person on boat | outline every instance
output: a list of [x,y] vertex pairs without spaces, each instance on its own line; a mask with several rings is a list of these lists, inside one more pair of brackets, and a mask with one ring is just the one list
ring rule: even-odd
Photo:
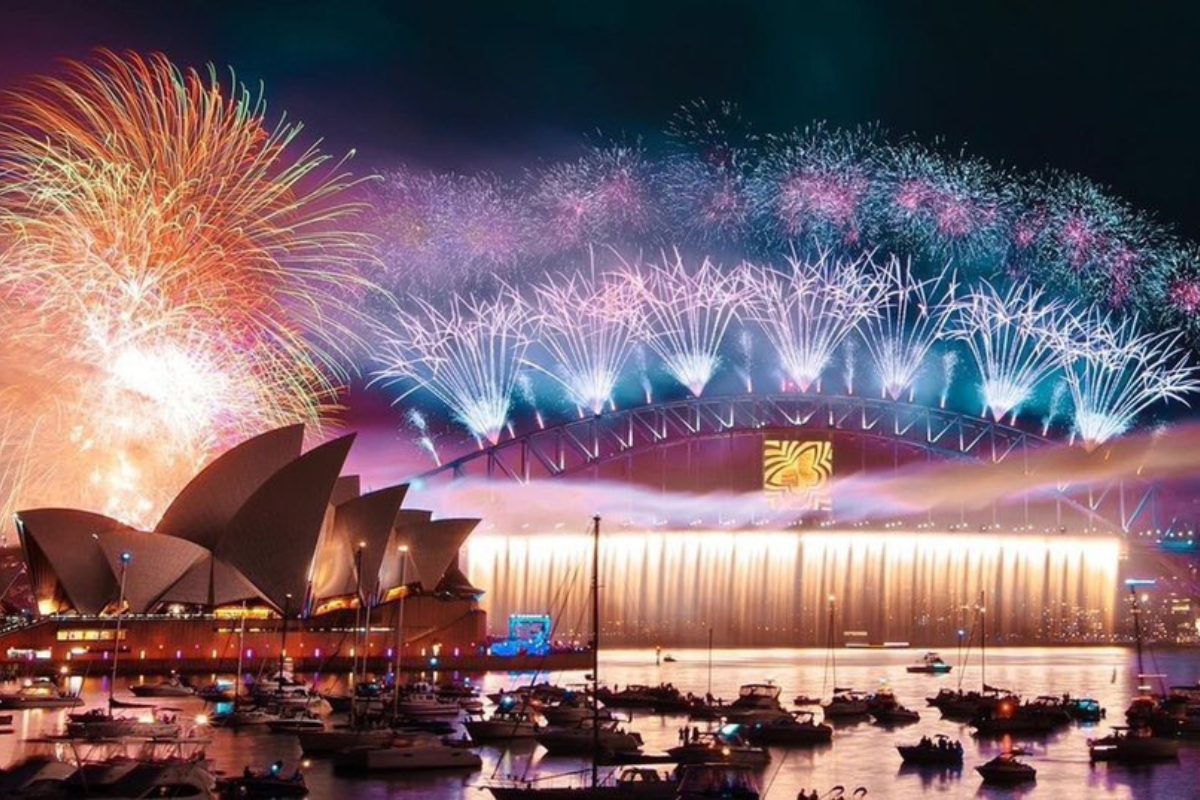
[[281,773],[283,766],[282,760],[274,762],[271,766],[270,773],[272,777],[278,777]]
[[254,777],[254,773],[249,765],[245,765],[243,772],[243,779],[251,779]]

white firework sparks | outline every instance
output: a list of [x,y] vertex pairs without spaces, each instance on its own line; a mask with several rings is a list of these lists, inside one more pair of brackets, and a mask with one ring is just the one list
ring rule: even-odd
[[627,267],[621,274],[621,278],[642,291],[640,329],[648,347],[662,359],[665,370],[695,397],[700,397],[721,362],[720,349],[731,324],[738,316],[745,299],[744,283],[736,272],[723,271],[706,257],[694,270],[686,267],[678,251],[671,255],[663,254],[661,264],[634,268]]
[[787,259],[788,268],[784,270],[768,267],[746,267],[746,278],[749,295],[754,299],[748,306],[748,313],[760,326],[777,353],[786,376],[804,392],[817,384],[837,348],[863,320],[877,314],[885,290],[868,255],[847,262],[833,259],[826,254],[811,263],[792,256]]
[[882,394],[895,400],[911,389],[931,348],[941,338],[952,310],[957,283],[954,274],[944,271],[933,279],[919,280],[912,273],[910,264],[892,256],[882,270],[882,279],[886,288],[886,297],[878,313],[864,317],[862,324],[863,337],[880,380]]
[[384,367],[375,374],[378,381],[412,383],[397,402],[418,389],[426,389],[445,404],[477,440],[496,443],[507,423],[518,371],[529,342],[529,310],[522,300],[509,292],[502,292],[496,299],[484,301],[453,294],[445,310],[421,300],[416,300],[417,312],[399,310],[395,316],[396,330],[384,337],[381,359]]
[[1118,321],[1093,310],[1074,322],[1067,334],[1056,340],[1073,405],[1075,431],[1086,448],[1092,449],[1122,434],[1132,426],[1138,415],[1157,402],[1171,400],[1187,403],[1186,396],[1200,389],[1200,380],[1186,352],[1178,347],[1179,335],[1140,332],[1136,316]]
[[1003,294],[984,281],[979,287],[959,302],[953,328],[953,335],[965,343],[981,376],[985,414],[989,410],[996,421],[1002,420],[1011,413],[1014,419],[1040,383],[1060,364],[1053,342],[1059,338],[1071,317],[1071,306],[1043,299],[1042,292],[1023,285],[1016,285]]
[[545,366],[532,359],[526,363],[560,383],[573,405],[599,415],[612,401],[613,393],[632,348],[638,313],[639,291],[609,276],[597,276],[593,263],[590,271],[554,277],[535,287],[537,333],[537,341],[550,357],[551,365]]

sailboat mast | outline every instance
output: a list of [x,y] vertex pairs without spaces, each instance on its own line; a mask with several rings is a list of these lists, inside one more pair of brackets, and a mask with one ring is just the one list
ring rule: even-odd
[[121,563],[121,571],[120,588],[117,612],[116,626],[114,638],[112,673],[109,686],[109,704],[110,714],[113,707],[115,686],[117,675],[120,647],[122,614],[124,609],[127,571],[132,557],[129,552],[123,552],[120,557]]
[[983,692],[987,692],[986,675],[986,643],[987,639],[986,616],[986,590],[981,590],[980,595],[980,603],[979,607],[981,630],[981,679]]
[[600,551],[600,516],[596,514],[593,518],[593,556],[592,579],[592,681],[593,741],[591,765],[591,786],[598,786],[598,764],[600,745],[600,731],[598,710],[600,631],[599,563]]

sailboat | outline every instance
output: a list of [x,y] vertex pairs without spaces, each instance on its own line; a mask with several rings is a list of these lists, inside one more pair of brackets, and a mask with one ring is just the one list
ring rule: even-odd
[[835,597],[829,596],[828,617],[827,652],[826,665],[832,673],[833,693],[829,703],[821,705],[826,720],[855,721],[869,717],[870,709],[866,695],[853,689],[837,686],[835,639]]
[[677,782],[663,776],[654,769],[627,767],[603,780],[599,773],[599,760],[605,744],[605,727],[599,719],[599,703],[600,597],[599,569],[600,559],[600,516],[594,516],[592,528],[593,548],[591,626],[592,630],[591,717],[582,721],[591,724],[579,730],[578,735],[590,738],[590,770],[575,775],[587,774],[589,779],[584,786],[552,786],[533,780],[512,784],[492,784],[485,787],[497,800],[591,800],[595,798],[629,798],[633,800],[657,800],[677,797]]

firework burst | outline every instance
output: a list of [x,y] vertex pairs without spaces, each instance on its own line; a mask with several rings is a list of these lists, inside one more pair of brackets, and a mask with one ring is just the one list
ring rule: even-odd
[[884,295],[884,287],[868,257],[842,261],[825,256],[813,261],[805,261],[793,256],[787,259],[788,269],[781,270],[770,267],[747,267],[746,278],[749,296],[753,298],[747,312],[759,325],[777,353],[785,374],[802,392],[806,392],[819,381],[837,348],[863,320],[876,314]]
[[553,277],[535,287],[538,347],[549,355],[550,365],[545,367],[535,360],[529,365],[555,380],[565,391],[570,402],[580,409],[599,414],[612,403],[615,387],[633,346],[638,316],[640,295],[636,288],[609,276],[597,274],[594,259],[588,270]]
[[577,161],[553,165],[537,175],[531,201],[541,223],[541,240],[556,243],[558,250],[573,250],[592,243],[614,244],[646,231],[655,220],[650,167],[640,146],[635,144],[592,147]]
[[183,482],[220,447],[278,424],[301,421],[317,424],[329,409],[355,334],[365,239],[340,227],[359,207],[346,199],[354,181],[317,149],[296,149],[299,125],[269,125],[262,100],[239,85],[175,68],[165,57],[102,53],[94,64],[71,63],[63,78],[47,78],[12,96],[0,138],[0,162],[6,181],[0,193],[0,240],[6,243],[0,289],[7,354],[26,365],[0,387],[16,419],[15,436],[38,436],[36,447],[15,443],[30,461],[19,470],[21,488],[4,487],[8,503],[82,503],[136,524],[147,525]]
[[662,254],[661,264],[640,268],[626,268],[620,279],[641,290],[639,327],[648,346],[659,356],[667,373],[696,397],[700,397],[721,362],[720,350],[730,325],[738,316],[745,299],[744,283],[737,273],[725,272],[705,257],[698,267],[688,268],[677,250],[672,255]]
[[1200,389],[1200,379],[1187,354],[1178,349],[1178,334],[1140,332],[1135,316],[1118,320],[1093,310],[1077,319],[1056,341],[1074,408],[1074,429],[1087,449],[1094,448],[1122,434],[1131,427],[1139,414],[1160,401],[1173,400],[1186,403],[1186,396]]
[[886,295],[878,313],[865,316],[862,322],[863,337],[880,380],[882,394],[895,400],[911,389],[932,347],[941,339],[954,304],[957,286],[955,274],[944,272],[930,280],[921,280],[912,275],[911,264],[894,257],[883,267],[882,274]]
[[981,376],[985,412],[990,410],[994,419],[1001,420],[1011,413],[1014,417],[1033,394],[1037,385],[1057,367],[1059,362],[1053,343],[1062,333],[1070,318],[1071,307],[1046,300],[1041,292],[1020,284],[1005,292],[1000,292],[987,282],[958,302],[952,335],[965,343]]
[[440,400],[479,442],[497,443],[507,424],[517,378],[529,341],[530,312],[524,301],[510,292],[503,292],[493,300],[481,300],[454,294],[444,310],[424,300],[415,300],[415,311],[397,310],[392,331],[385,334],[378,360],[383,364],[375,379],[389,385],[406,382],[410,386],[395,402],[399,402],[415,391],[424,389]]

